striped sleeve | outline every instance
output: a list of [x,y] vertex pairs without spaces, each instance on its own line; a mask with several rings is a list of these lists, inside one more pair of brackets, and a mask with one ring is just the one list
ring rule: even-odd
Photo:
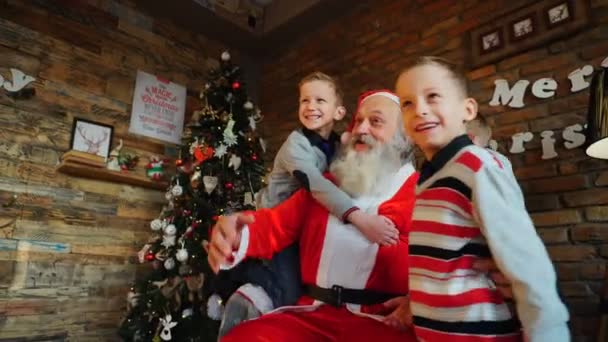
[[550,341],[571,341],[567,325],[568,313],[557,292],[555,271],[544,245],[538,235],[522,200],[521,191],[510,170],[500,167],[494,163],[485,160],[483,164],[472,163],[475,173],[472,189],[473,210],[482,232],[486,239],[494,259],[499,269],[511,282],[519,317],[523,325],[525,334],[531,342]]

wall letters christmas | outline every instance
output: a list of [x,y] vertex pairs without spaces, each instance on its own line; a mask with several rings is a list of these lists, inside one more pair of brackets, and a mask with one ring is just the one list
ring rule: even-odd
[[[525,106],[524,101],[524,96],[530,82],[527,80],[519,80],[510,88],[508,81],[504,79],[498,79],[494,81],[495,85],[495,89],[489,105],[494,106],[505,105],[514,108],[521,108]],[[589,87],[591,83],[586,79],[593,74],[594,68],[590,65],[586,65],[581,68],[578,68],[569,73],[570,87],[571,92],[577,92],[585,89]],[[561,134],[565,142],[564,145],[567,149],[572,149],[583,145],[585,141],[585,135],[583,134],[584,126],[580,124],[577,124],[566,127]],[[553,97],[558,86],[558,82],[551,78],[540,78],[532,84],[531,91],[534,96],[541,99]],[[556,157],[554,132],[548,130],[540,133],[542,150],[542,159],[551,159]],[[533,133],[529,132],[517,133],[511,137],[512,143],[509,153],[521,153],[525,151],[524,143],[531,141],[534,137]],[[601,67],[608,67],[608,56],[601,63]],[[497,141],[491,141],[490,148],[497,149]]]

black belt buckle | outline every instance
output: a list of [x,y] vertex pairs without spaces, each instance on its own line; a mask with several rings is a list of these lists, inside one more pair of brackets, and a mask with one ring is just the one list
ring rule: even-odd
[[339,307],[341,307],[343,303],[342,300],[342,290],[345,289],[341,286],[337,285],[333,285],[331,289],[334,295],[334,306]]

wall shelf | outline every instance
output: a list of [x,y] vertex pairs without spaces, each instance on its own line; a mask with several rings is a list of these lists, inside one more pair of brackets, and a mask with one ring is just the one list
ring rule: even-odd
[[163,181],[155,181],[143,176],[137,175],[130,172],[129,173],[110,170],[103,168],[99,168],[73,163],[64,161],[57,167],[57,171],[74,176],[86,178],[127,184],[135,186],[161,190],[166,190],[168,186],[168,183]]

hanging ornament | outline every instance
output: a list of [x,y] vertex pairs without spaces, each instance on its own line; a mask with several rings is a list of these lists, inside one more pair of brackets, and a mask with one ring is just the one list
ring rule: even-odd
[[208,194],[211,194],[216,187],[218,183],[218,178],[213,176],[204,176],[203,179],[205,190]]
[[253,153],[251,157],[251,158],[253,161],[257,161],[258,157],[257,154]]
[[253,116],[251,116],[248,118],[249,122],[249,126],[253,132],[254,131],[256,130],[256,122]]
[[234,185],[233,183],[229,182],[228,181],[225,185],[225,188],[229,190],[233,189]]
[[153,261],[155,258],[155,254],[150,252],[145,256],[146,261]]
[[196,150],[201,144],[199,141],[199,137],[197,137],[190,145],[189,149],[189,153],[192,155],[196,155],[194,154]]
[[181,262],[184,262],[188,260],[189,254],[188,256],[188,251],[183,247],[183,243],[182,246],[182,248],[177,251],[176,255],[176,259]]
[[139,295],[133,291],[129,291],[127,295],[127,303],[132,307],[136,306],[138,302],[138,299]]
[[244,109],[247,110],[252,110],[254,107],[253,103],[250,101],[246,101],[243,106]]
[[172,318],[170,314],[167,314],[165,318],[160,318],[160,322],[163,327],[163,328],[160,334],[160,338],[165,341],[170,341],[172,338],[170,329],[176,326],[178,322],[172,322]]
[[161,222],[161,225],[162,229],[163,229],[169,225],[169,222],[165,219],[164,218]]
[[214,153],[214,151],[213,147],[209,146],[200,146],[200,145],[195,148],[194,152],[194,156],[197,161],[197,165],[199,165],[203,162],[213,157]]
[[266,142],[261,138],[259,138],[260,147],[261,147],[263,152],[266,153]]
[[218,158],[222,158],[227,152],[227,146],[223,144],[221,144],[215,149],[214,156]]
[[181,314],[182,319],[184,319],[193,315],[193,309],[191,308],[187,308],[182,311],[182,316]]
[[167,258],[163,264],[165,268],[165,269],[170,270],[174,268],[175,266],[175,262],[173,258]]
[[175,235],[177,230],[175,225],[173,224],[168,224],[164,229],[164,233],[169,236],[173,236]]
[[216,294],[214,294],[209,297],[207,304],[207,316],[212,319],[215,320],[220,320],[222,316],[223,312],[223,309],[222,300],[220,296]]
[[184,163],[182,159],[180,159],[182,158],[178,159],[175,161],[175,165],[178,167],[182,166]]
[[154,231],[158,231],[163,228],[163,225],[161,220],[159,219],[153,219],[150,224],[150,228]]
[[197,189],[200,184],[201,179],[202,177],[202,173],[199,169],[193,173],[190,179],[190,183],[192,188]]
[[224,51],[221,55],[221,60],[224,61],[229,61],[231,57],[228,51]]
[[150,244],[145,244],[139,252],[137,253],[139,262],[142,263],[146,260],[146,257],[149,253],[151,246]]
[[174,235],[172,236],[165,235],[164,237],[163,235],[163,241],[160,243],[166,248],[168,248],[175,245],[175,241],[176,237]]
[[165,198],[167,201],[171,201],[173,198],[173,196],[171,192],[169,191],[168,190],[165,194]]
[[231,146],[236,144],[237,142],[237,137],[233,131],[233,129],[235,122],[232,118],[228,122],[226,127],[223,133],[224,141],[224,142],[227,146]]
[[172,195],[177,197],[182,195],[183,193],[183,189],[181,185],[179,185],[179,180],[177,183],[171,190]]
[[240,82],[236,81],[232,83],[232,88],[233,90],[237,90],[240,89],[241,85]]
[[254,201],[253,198],[254,198],[251,192],[246,192],[244,195],[244,200],[243,204],[246,206],[250,205],[254,205]]
[[231,103],[232,101],[234,96],[233,95],[231,92],[229,92],[225,95],[225,99],[227,103],[228,102]]
[[230,159],[229,162],[228,167],[233,167],[235,171],[240,167],[242,159],[238,156],[236,154],[232,154]]

